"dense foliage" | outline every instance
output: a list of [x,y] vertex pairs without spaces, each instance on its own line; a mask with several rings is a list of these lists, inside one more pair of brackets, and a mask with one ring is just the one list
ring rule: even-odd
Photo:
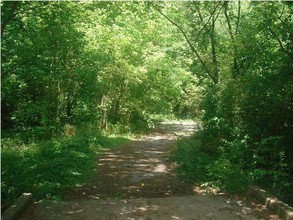
[[80,185],[84,184],[91,180],[93,172],[96,172],[96,158],[100,150],[104,148],[114,147],[130,140],[124,137],[111,136],[107,137],[100,136],[95,129],[88,128],[80,129],[79,133],[73,136],[68,136],[48,141],[43,141],[36,143],[24,144],[19,141],[8,139],[4,139],[2,143],[5,147],[2,150],[2,171],[1,192],[2,207],[5,208],[16,198],[23,192],[30,192],[34,194],[35,199],[61,199],[62,192],[66,187]]
[[[292,150],[293,124],[293,88],[292,77],[293,37],[292,4],[288,2],[171,2],[167,3],[139,2],[10,2],[1,2],[2,83],[1,106],[2,153],[2,201],[7,202],[25,190],[36,190],[40,196],[50,196],[67,186],[83,182],[90,176],[94,155],[103,140],[102,134],[144,131],[153,125],[154,115],[172,115],[201,119],[202,129],[193,139],[180,141],[172,156],[179,165],[179,171],[195,182],[208,181],[229,191],[243,191],[247,185],[256,183],[268,188],[289,201],[292,195],[293,154]],[[27,178],[27,173],[34,173],[36,177]]]
[[[168,49],[175,37],[166,39],[162,31],[164,22],[156,22],[158,16],[148,7],[142,4],[119,3],[95,3],[91,4],[46,2],[16,2],[17,8],[14,17],[3,33],[2,40],[2,95],[2,127],[5,131],[10,129],[29,130],[30,135],[34,132],[41,136],[49,136],[57,128],[66,124],[78,125],[90,122],[99,125],[101,129],[105,129],[112,125],[122,124],[124,128],[128,125],[138,126],[142,123],[147,123],[150,114],[171,114],[175,106],[180,109],[181,89],[181,83],[190,84],[188,72],[176,63],[180,61],[171,59],[174,48]],[[14,2],[4,2],[4,8],[11,6]]]
[[177,49],[185,46],[181,35],[172,35],[173,28],[148,4],[104,2],[97,3],[67,2],[6,2],[2,3],[1,41],[2,45],[2,103],[1,107],[2,149],[2,204],[6,204],[25,191],[32,191],[37,196],[45,196],[51,198],[59,194],[64,187],[85,182],[93,171],[94,156],[99,147],[113,145],[112,141],[104,143],[103,135],[131,132],[141,132],[153,126],[152,117],[163,115],[176,115],[185,117],[199,113],[191,95],[197,93],[196,78],[189,72],[182,53]]
[[[217,62],[213,64],[217,71],[217,81],[211,76],[212,82],[204,85],[204,95],[201,102],[203,113],[201,118],[203,129],[190,140],[180,140],[173,154],[174,160],[179,163],[179,171],[192,181],[201,182],[207,182],[228,191],[245,191],[248,184],[258,184],[270,190],[288,202],[292,204],[292,193],[293,179],[291,175],[293,171],[293,153],[292,149],[293,125],[293,83],[292,79],[293,67],[292,59],[293,55],[293,34],[292,8],[291,3],[220,3],[195,4],[195,8],[203,7],[201,13],[207,13],[207,19],[212,18],[207,23],[208,28],[207,33],[214,28],[214,43],[206,42],[210,48],[215,47],[215,50],[211,49],[211,58],[216,50],[217,54]],[[208,56],[208,51],[201,51],[202,57]],[[193,37],[194,27],[190,27],[190,36]],[[214,25],[213,16],[218,16]],[[194,19],[198,19],[199,13],[196,13]],[[207,63],[208,68],[213,65]],[[200,40],[206,40],[203,36]]]

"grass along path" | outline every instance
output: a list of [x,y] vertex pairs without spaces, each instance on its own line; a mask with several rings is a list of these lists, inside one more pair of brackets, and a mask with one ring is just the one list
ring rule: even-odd
[[225,196],[209,196],[199,195],[192,185],[183,182],[175,175],[175,166],[169,160],[169,155],[172,145],[176,140],[179,135],[189,135],[195,130],[195,123],[177,123],[173,122],[160,124],[152,135],[146,136],[134,141],[123,144],[116,148],[112,149],[104,149],[100,157],[97,161],[97,168],[96,175],[92,182],[86,185],[73,187],[66,190],[63,195],[63,201],[51,203],[36,203],[21,219],[117,219],[216,219],[233,219],[237,218],[250,219],[260,219],[253,214],[253,210],[242,203],[238,203]]
[[161,124],[152,135],[146,136],[134,141],[124,144],[117,148],[113,149],[104,149],[103,152],[97,162],[97,170],[95,179],[89,184],[84,186],[72,188],[66,191],[63,197],[64,200],[74,200],[98,198],[104,199],[109,198],[123,199],[147,197],[161,197],[175,195],[185,195],[192,194],[192,186],[184,183],[176,177],[173,166],[169,161],[169,157],[170,147],[176,139],[176,133],[190,131],[193,129],[194,123],[188,124]]

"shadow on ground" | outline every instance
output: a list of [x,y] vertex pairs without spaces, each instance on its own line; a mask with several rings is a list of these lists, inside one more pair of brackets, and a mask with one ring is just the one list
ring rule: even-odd
[[244,202],[243,198],[230,197],[223,195],[214,196],[202,195],[198,192],[197,188],[178,179],[175,173],[175,166],[169,160],[169,155],[171,147],[178,136],[189,135],[195,130],[195,123],[166,123],[160,125],[152,135],[143,137],[137,140],[123,144],[118,147],[110,149],[104,149],[102,154],[97,160],[96,174],[91,183],[81,186],[77,186],[67,189],[63,195],[63,201],[55,202],[40,202],[36,203],[22,216],[22,220],[28,219],[35,220],[75,220],[84,219],[88,220],[101,219],[111,220],[123,219],[221,219],[229,220],[240,219],[268,219],[275,220],[280,218],[266,213],[262,216],[257,213],[263,213],[264,207],[255,205],[253,207],[253,202]]
[[96,174],[92,182],[83,186],[77,186],[66,190],[63,196],[63,200],[68,200],[95,199],[99,198],[103,199],[118,198],[122,199],[137,198],[145,198],[153,197],[153,198],[170,196],[189,195],[193,194],[192,186],[179,180],[176,176],[174,170],[174,164],[170,163],[169,156],[171,146],[179,135],[187,135],[193,132],[195,128],[195,123],[190,123],[182,124],[161,124],[152,135],[143,137],[137,140],[123,144],[120,147],[112,149],[104,149],[103,152],[97,162],[97,169]]

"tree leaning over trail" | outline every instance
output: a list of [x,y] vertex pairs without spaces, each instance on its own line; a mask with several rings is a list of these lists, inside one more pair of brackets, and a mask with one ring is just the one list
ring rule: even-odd
[[[31,143],[67,137],[66,131],[72,128],[73,134],[91,128],[97,133],[115,133],[138,132],[153,126],[153,119],[160,115],[199,118],[203,123],[201,147],[191,147],[197,154],[188,154],[193,158],[190,163],[182,163],[193,167],[202,167],[206,174],[202,176],[218,184],[227,183],[223,188],[233,188],[228,180],[239,178],[244,183],[256,183],[262,185],[271,182],[271,188],[282,195],[289,191],[293,165],[292,141],[293,101],[292,68],[293,46],[292,4],[288,2],[168,2],[164,3],[144,2],[2,2],[2,22],[1,26],[2,46],[2,84],[1,115],[2,137],[7,146]],[[212,163],[200,166],[198,155],[208,159]]]
[[[185,172],[196,176],[196,172],[189,172],[193,167],[197,167],[205,173],[220,186],[230,190],[237,189],[228,181],[238,176],[240,186],[252,182],[268,187],[288,201],[292,179],[289,175],[293,168],[292,163],[293,153],[291,147],[292,141],[292,96],[292,74],[293,70],[292,59],[292,5],[286,2],[272,3],[246,3],[212,2],[194,2],[175,5],[184,12],[185,19],[174,22],[177,13],[166,6],[164,10],[154,6],[168,20],[181,31],[190,47],[190,51],[196,55],[194,60],[193,71],[204,83],[206,78],[218,85],[201,84],[205,89],[205,94],[201,102],[203,130],[199,135],[203,142],[198,153],[198,144],[194,144],[193,148],[197,155],[205,154],[209,161],[214,161],[209,164],[203,164],[204,159],[198,159],[196,155],[190,156],[190,167],[185,167]],[[205,74],[208,72],[205,66],[209,67],[215,75]],[[214,80],[217,73],[220,80]],[[268,186],[267,181],[271,181],[272,185]],[[201,24],[202,29],[197,25]],[[279,187],[280,183],[284,187]]]

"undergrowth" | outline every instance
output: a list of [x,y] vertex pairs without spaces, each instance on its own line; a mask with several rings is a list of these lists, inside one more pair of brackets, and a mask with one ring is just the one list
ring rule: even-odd
[[[227,142],[224,146],[217,148],[218,153],[210,153],[211,146],[203,139],[207,135],[202,131],[199,132],[191,137],[180,138],[173,147],[171,155],[171,160],[177,164],[177,173],[185,181],[199,185],[205,185],[207,184],[226,192],[233,193],[244,193],[249,185],[258,185],[266,189],[284,201],[291,205],[292,205],[292,190],[292,177],[288,176],[282,169],[272,169],[259,165],[260,163],[255,156],[249,153],[252,146],[246,148],[244,142],[235,141],[232,143]],[[262,161],[262,163],[266,163],[266,161]],[[258,162],[257,166],[254,165]]]
[[96,155],[100,152],[101,148],[109,148],[129,141],[129,138],[118,136],[112,136],[106,137],[91,131],[83,130],[76,134],[69,136],[65,136],[45,141],[28,143],[24,143],[16,139],[8,138],[2,139],[2,152],[1,156],[2,162],[1,198],[2,208],[10,204],[23,192],[31,192],[36,199],[44,198],[57,200],[61,198],[62,191],[65,187],[72,186],[79,184],[81,185],[89,181],[93,174],[95,169],[95,163]]

